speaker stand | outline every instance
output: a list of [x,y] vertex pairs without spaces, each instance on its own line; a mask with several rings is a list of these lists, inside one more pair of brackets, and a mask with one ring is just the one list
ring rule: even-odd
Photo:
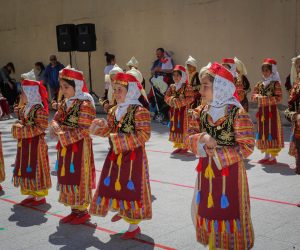
[[94,98],[96,97],[97,100],[99,100],[99,96],[93,91],[92,79],[91,70],[91,53],[92,52],[88,51],[88,59],[89,75],[90,89],[89,91],[90,93],[93,97]]
[[72,68],[72,53],[73,52],[69,51],[69,57],[70,65]]

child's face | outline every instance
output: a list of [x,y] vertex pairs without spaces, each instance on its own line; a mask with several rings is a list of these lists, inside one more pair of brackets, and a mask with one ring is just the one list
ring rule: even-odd
[[262,66],[262,74],[264,78],[266,78],[270,77],[272,73],[270,69],[268,67],[264,66]]
[[28,99],[24,91],[22,89],[21,96],[21,102],[23,103],[27,103],[28,101]]
[[214,101],[213,100],[213,84],[210,79],[208,75],[205,74],[201,77],[200,82],[201,82],[200,93],[203,100],[203,101],[208,102]]
[[74,96],[75,94],[75,89],[65,81],[62,78],[60,81],[60,86],[62,93],[64,96],[64,97],[68,99]]
[[173,74],[173,79],[175,83],[181,82],[180,81],[182,77],[179,73],[180,72],[174,71]]
[[116,81],[116,83],[112,84],[113,89],[115,98],[118,104],[126,102],[125,101],[125,100],[127,93],[127,88],[124,86],[120,84],[119,85]]
[[190,74],[196,71],[196,67],[193,66],[189,64],[187,64],[187,67],[188,71]]

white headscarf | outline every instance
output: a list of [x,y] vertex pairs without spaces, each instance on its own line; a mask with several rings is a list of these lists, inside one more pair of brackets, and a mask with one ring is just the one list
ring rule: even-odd
[[291,59],[292,63],[291,71],[290,75],[290,79],[292,86],[293,84],[296,80],[297,76],[296,65],[296,61],[299,60],[300,60],[300,55],[298,55],[298,56]]
[[277,70],[277,66],[274,64],[270,64],[272,67],[272,71],[271,75],[267,78],[263,77],[263,83],[264,87],[266,87],[271,83],[269,82],[275,81],[279,81],[277,82],[281,83],[281,80],[279,74]]
[[247,70],[243,62],[236,57],[234,57],[234,61],[235,61],[236,68],[240,73],[240,75],[247,75]]
[[235,84],[222,76],[220,75],[222,74],[230,72],[229,70],[222,66],[217,63],[213,63],[210,68],[212,67],[216,68],[217,67],[222,67],[220,71],[215,74],[213,85],[213,98],[212,102],[208,103],[209,104],[209,108],[208,113],[211,117],[214,123],[215,122],[225,116],[226,112],[225,108],[226,110],[227,105],[234,105],[240,108],[242,108],[242,106],[239,101],[238,101],[234,95],[236,90]]
[[[75,83],[75,94],[73,97],[66,99],[66,104],[68,109],[69,108],[75,100],[85,100],[90,101],[93,107],[95,108],[95,105],[93,97],[88,93],[87,92],[83,92],[84,81],[82,80],[73,79]],[[67,66],[65,69],[71,70],[80,73],[83,77],[83,72],[82,72],[70,67],[71,66]],[[60,74],[62,74],[64,69],[63,68],[60,72]],[[64,75],[61,75],[62,78],[64,78]]]
[[131,61],[128,61],[126,65],[129,67],[131,66],[135,68],[138,68],[139,64],[139,63],[135,57],[134,56],[129,60]]
[[[178,82],[173,81],[175,82],[176,91],[177,91],[181,88],[184,83],[186,83],[187,79],[187,75],[184,71],[180,70],[179,70],[175,68],[174,71],[180,71],[182,75],[180,81]],[[173,79],[174,81],[174,78]]]
[[197,67],[197,62],[195,58],[193,58],[190,54],[186,62],[185,63],[187,66],[188,64],[195,67],[196,69]]
[[90,101],[93,107],[95,108],[95,105],[93,97],[88,93],[82,91],[82,90],[84,83],[83,81],[79,80],[74,80],[75,84],[75,95],[72,97],[68,99],[66,99],[66,104],[68,109],[69,108],[75,100],[85,100]]
[[128,90],[125,99],[126,100],[122,103],[118,103],[117,106],[116,113],[115,113],[117,122],[118,121],[120,121],[124,114],[125,115],[127,113],[127,109],[129,105],[138,105],[142,106],[142,104],[138,100],[141,95],[141,91],[140,90],[135,82],[129,82],[128,85]]
[[[27,98],[27,102],[25,108],[25,115],[26,117],[33,106],[39,104],[43,106],[42,101],[42,99],[39,90],[39,86],[35,85],[36,86],[22,86],[22,88]],[[36,81],[36,77],[35,76],[33,68],[32,70],[26,73],[21,74],[21,78],[22,78],[25,80]]]

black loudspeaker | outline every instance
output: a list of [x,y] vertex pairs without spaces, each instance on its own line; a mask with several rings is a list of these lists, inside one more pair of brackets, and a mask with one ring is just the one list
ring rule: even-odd
[[76,35],[76,26],[73,24],[64,24],[56,26],[57,43],[58,51],[62,52],[66,52],[75,51],[76,49],[76,41],[75,43]]
[[85,24],[80,24],[76,26],[77,42],[77,51],[87,52],[88,51],[96,51],[96,39],[95,28],[95,24],[87,23]]

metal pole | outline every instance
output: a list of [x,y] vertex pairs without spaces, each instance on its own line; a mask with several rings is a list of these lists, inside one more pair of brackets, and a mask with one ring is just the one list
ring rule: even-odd
[[90,88],[90,92],[93,93],[92,79],[91,72],[91,53],[92,52],[88,51],[88,60],[89,72],[89,76]]
[[70,50],[69,52],[69,59],[71,67],[72,67],[72,55]]

